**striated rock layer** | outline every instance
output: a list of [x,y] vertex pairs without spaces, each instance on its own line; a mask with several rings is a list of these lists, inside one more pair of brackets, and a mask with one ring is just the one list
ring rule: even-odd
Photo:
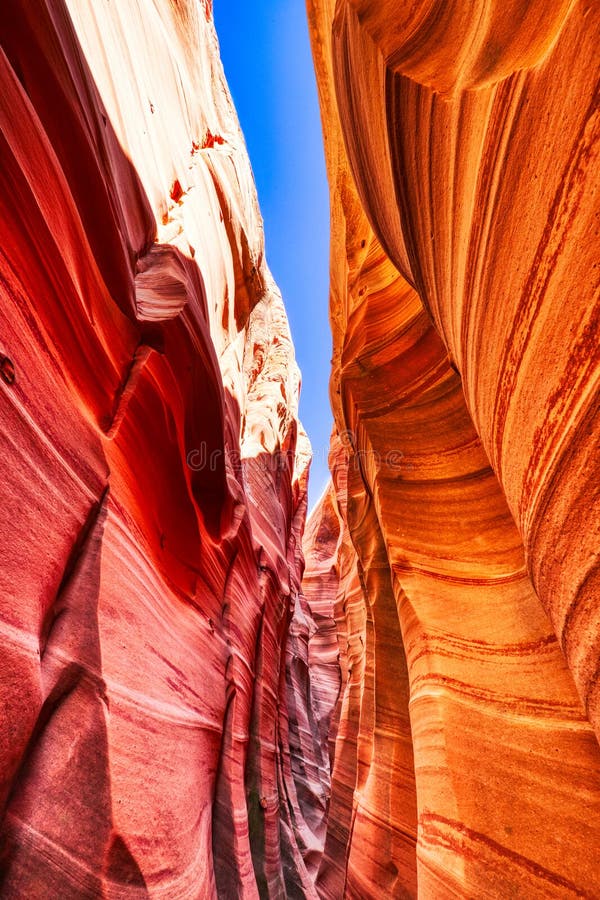
[[209,1],[135,0],[129,3],[6,0],[0,13],[0,439],[2,443],[0,535],[0,896],[11,898],[498,897],[600,897],[596,848],[600,843],[598,494],[597,59],[600,13],[590,1],[412,3],[308,0],[332,197],[333,480],[307,524],[304,582],[302,544],[310,450],[297,415],[299,377],[282,300],[265,263],[262,226],[245,147],[223,77]]
[[[330,626],[322,641],[300,589],[309,445],[297,418],[299,378],[282,301],[265,264],[262,227],[249,162],[222,73],[209,0],[79,3],[74,0],[6,1],[0,13],[0,416],[3,465],[0,474],[0,895],[11,898],[152,897],[174,898],[316,896],[313,884],[322,851],[330,772],[326,736],[340,686]],[[309,635],[316,694],[320,693],[318,716],[310,706]],[[305,768],[293,761],[298,746]]]
[[[598,897],[600,886],[596,849],[600,845],[599,590],[598,323],[598,53],[600,7],[590,2],[391,3],[386,0],[307,0],[320,98],[332,203],[331,305],[334,351],[331,395],[342,450],[334,444],[334,490],[313,514],[327,534],[342,572],[335,606],[344,665],[328,834],[316,885],[322,897]],[[320,531],[311,526],[307,535],[307,594],[333,592],[330,573],[318,571]],[[346,580],[353,564],[361,579]]]

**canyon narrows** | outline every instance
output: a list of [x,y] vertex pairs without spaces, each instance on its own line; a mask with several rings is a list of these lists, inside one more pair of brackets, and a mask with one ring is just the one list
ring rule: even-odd
[[249,159],[221,67],[210,0],[5,1],[0,16],[0,229],[0,437],[2,441],[0,580],[0,896],[8,898],[425,898],[600,898],[599,485],[598,430],[598,56],[600,7],[586,0],[437,1],[307,0],[331,195],[332,481],[305,525],[311,447],[298,418],[300,379],[283,301],[266,264],[262,225]]

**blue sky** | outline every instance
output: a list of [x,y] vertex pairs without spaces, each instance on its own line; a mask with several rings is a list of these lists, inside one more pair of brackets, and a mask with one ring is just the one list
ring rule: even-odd
[[331,336],[328,318],[329,264],[329,204],[317,94],[303,0],[214,0],[214,16],[227,78],[248,147],[264,221],[267,260],[283,295],[302,376],[301,418],[314,448],[308,501],[312,507],[328,480],[327,457],[332,419],[328,395],[331,352]]

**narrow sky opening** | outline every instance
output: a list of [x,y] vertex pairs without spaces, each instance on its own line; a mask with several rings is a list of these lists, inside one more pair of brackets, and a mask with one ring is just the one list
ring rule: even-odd
[[331,353],[331,335],[328,317],[329,271],[329,197],[324,160],[320,115],[304,3],[300,0],[255,0],[251,4],[234,0],[214,0],[214,15],[224,68],[248,148],[264,222],[267,261],[283,295],[302,376],[300,415],[314,449],[309,488],[309,508],[317,501],[329,477],[327,458],[332,421],[328,393]]

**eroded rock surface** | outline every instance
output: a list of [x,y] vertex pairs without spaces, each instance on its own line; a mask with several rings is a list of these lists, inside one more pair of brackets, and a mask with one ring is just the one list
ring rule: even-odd
[[[310,617],[299,594],[309,446],[297,417],[299,379],[283,303],[264,261],[263,232],[249,161],[221,69],[209,2],[82,3],[58,0],[29,4],[7,0],[0,13],[0,232],[0,409],[2,452],[0,523],[0,893],[9,898],[154,897],[187,898],[315,895],[311,873],[319,865],[329,781],[327,750],[316,731],[312,748],[303,730],[310,677],[305,670],[296,695],[288,631],[301,645]],[[308,767],[303,775],[291,763],[292,727]]]
[[332,200],[331,311],[334,336],[332,482],[309,520],[302,549],[310,448],[297,417],[299,378],[282,299],[265,264],[262,225],[246,151],[221,69],[209,0],[104,2],[6,0],[0,13],[0,442],[0,895],[9,898],[170,898],[598,897],[600,825],[598,519],[597,96],[599,12],[592,2],[417,2],[308,0]]
[[[324,897],[597,897],[600,887],[594,851],[600,840],[600,752],[598,746],[599,531],[598,384],[598,6],[588,3],[413,3],[307,0],[321,106],[332,203],[331,297],[334,355],[331,391],[337,431],[346,445],[347,501],[340,528],[355,548],[363,595],[349,591],[344,628],[360,637],[360,659],[346,685],[338,732],[354,744],[338,743],[334,774],[344,758],[344,783],[334,780],[326,853],[316,882]],[[306,544],[308,568],[319,551]]]

